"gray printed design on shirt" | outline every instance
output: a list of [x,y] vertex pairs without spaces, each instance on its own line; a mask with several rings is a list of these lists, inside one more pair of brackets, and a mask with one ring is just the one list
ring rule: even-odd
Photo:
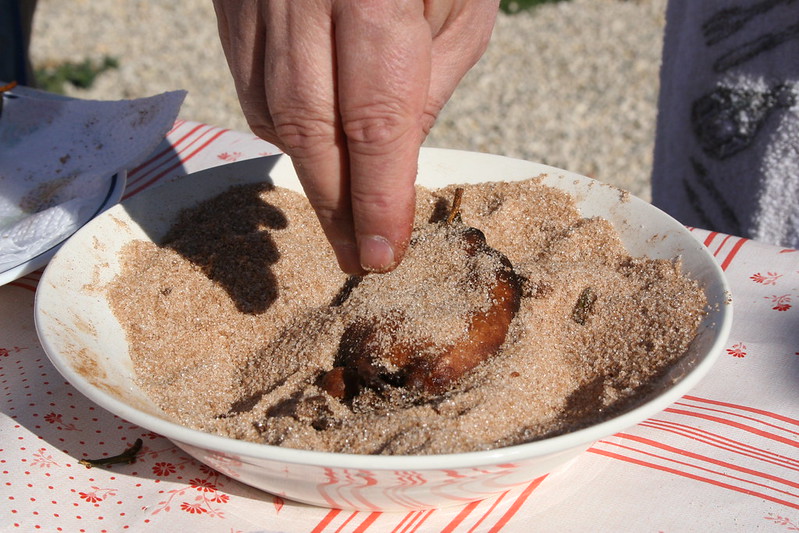
[[[742,227],[740,220],[733,207],[728,203],[723,194],[709,177],[707,169],[693,156],[690,160],[693,170],[698,178],[694,184],[688,180],[683,180],[682,185],[687,199],[702,222],[703,227],[708,228],[717,227],[702,207],[702,197],[710,197],[716,206],[728,232],[741,235]],[[703,194],[698,193],[697,186],[702,188]]]
[[745,28],[749,22],[781,5],[790,5],[797,0],[762,0],[753,4],[737,6],[720,10],[712,15],[709,19],[702,24],[702,32],[705,39],[705,43],[708,47],[718,43],[730,37]]
[[[746,29],[750,23],[767,14],[775,8],[793,4],[797,0],[762,0],[750,5],[741,5],[717,11],[703,23],[701,28],[705,43],[707,47],[712,47]],[[732,46],[717,57],[713,65],[714,72],[723,73],[755,58],[761,54],[775,49],[788,42],[799,38],[799,21],[793,20],[793,23],[772,32],[766,32],[744,42]]]
[[[743,2],[736,6],[717,10],[705,20],[700,29],[706,52],[711,55],[708,65],[719,78],[713,89],[694,100],[690,108],[690,125],[701,152],[687,156],[691,164],[692,177],[681,180],[686,200],[707,227],[718,227],[737,234],[747,234],[749,224],[741,221],[726,194],[741,194],[741,190],[729,190],[726,176],[735,174],[728,165],[739,165],[736,155],[744,153],[761,138],[769,143],[785,136],[778,132],[784,125],[785,112],[795,113],[799,95],[799,83],[778,79],[752,79],[737,67],[745,67],[761,55],[777,49],[795,39],[799,40],[799,22],[796,17],[784,17],[778,9],[797,4],[797,0],[762,0],[757,2]],[[753,213],[741,213],[748,221]]]
[[790,84],[780,84],[767,90],[760,90],[752,88],[720,86],[694,101],[691,111],[691,123],[695,134],[704,153],[710,157],[720,160],[728,158],[747,148],[753,141],[764,125],[772,111],[778,108],[790,108],[796,104],[796,92]]
[[774,33],[767,33],[731,49],[727,52],[719,57],[714,64],[714,70],[720,74],[730,69],[741,65],[763,53],[773,50],[786,43],[795,39],[799,39],[799,22]]

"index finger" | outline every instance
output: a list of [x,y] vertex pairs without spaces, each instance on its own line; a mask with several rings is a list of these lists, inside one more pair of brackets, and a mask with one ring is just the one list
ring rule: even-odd
[[350,197],[361,266],[366,270],[381,272],[393,269],[401,260],[409,241],[413,222],[415,202],[415,183],[420,146],[424,139],[423,116],[428,95],[431,63],[432,35],[424,16],[424,2],[346,2],[338,4],[334,12],[339,110],[344,133],[349,165]]

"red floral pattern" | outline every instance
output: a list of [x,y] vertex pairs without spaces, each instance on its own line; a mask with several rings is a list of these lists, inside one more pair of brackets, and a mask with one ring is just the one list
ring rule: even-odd
[[758,272],[749,278],[757,283],[765,285],[776,285],[778,279],[782,277],[782,275],[774,272],[768,272],[764,275]]
[[79,495],[80,497],[90,503],[93,503],[102,501],[102,498],[100,497],[95,493],[94,492],[90,493],[86,493],[80,492]]
[[177,470],[174,464],[165,462],[157,462],[152,468],[153,473],[159,476],[169,476],[170,474],[174,474]]
[[37,466],[41,468],[45,468],[56,467],[60,466],[53,458],[53,456],[47,453],[47,448],[41,448],[38,452],[34,453],[34,459],[29,463],[33,466]]
[[208,513],[208,511],[203,507],[199,504],[191,504],[187,502],[182,502],[180,508],[184,511],[194,514]]
[[742,343],[737,343],[730,348],[726,350],[728,354],[734,357],[739,358],[743,358],[747,355],[746,350],[746,346]]
[[794,522],[789,518],[778,514],[770,513],[763,518],[770,521],[777,525],[784,526],[786,531],[799,531],[799,524]]
[[78,492],[79,497],[87,502],[96,504],[116,495],[117,493],[116,489],[105,488],[105,489],[95,486],[91,486],[92,492]]
[[217,488],[214,484],[205,479],[192,479],[189,483],[196,489],[202,492],[216,492]]
[[763,297],[766,299],[771,301],[773,305],[772,309],[778,311],[788,311],[791,307],[791,296],[787,294],[782,295],[774,295]]
[[[207,478],[193,478],[189,481],[189,485],[168,491],[168,498],[159,502],[158,507],[151,513],[155,515],[163,512],[172,512],[173,504],[176,499],[182,500],[178,508],[182,511],[193,514],[204,514],[219,518],[225,518],[224,512],[217,504],[225,504],[229,502],[230,496],[219,491],[224,484],[225,476],[202,465],[200,469],[207,473]],[[196,491],[193,498],[192,491]]]
[[0,357],[7,357],[12,353],[19,353],[27,348],[14,346],[10,348],[0,348]]
[[48,423],[56,425],[60,429],[74,431],[78,430],[77,426],[73,423],[65,423],[63,420],[63,415],[58,413],[52,412],[44,416],[44,420]]
[[242,156],[242,152],[222,152],[217,155],[218,159],[229,163],[237,161]]

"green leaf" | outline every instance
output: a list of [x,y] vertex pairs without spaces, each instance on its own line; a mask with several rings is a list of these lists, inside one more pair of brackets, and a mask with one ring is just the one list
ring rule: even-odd
[[545,3],[552,3],[566,0],[500,0],[500,10],[507,14],[512,14],[531,9]]
[[35,75],[37,87],[46,91],[61,94],[65,92],[64,88],[67,83],[76,87],[86,89],[91,87],[99,75],[108,70],[119,68],[119,62],[117,58],[106,56],[99,62],[88,59],[78,62],[69,61],[36,70]]

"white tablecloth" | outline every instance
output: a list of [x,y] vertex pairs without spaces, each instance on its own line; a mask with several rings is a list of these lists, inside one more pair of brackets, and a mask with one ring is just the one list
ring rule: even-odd
[[[636,427],[599,442],[566,467],[517,490],[463,507],[403,513],[368,513],[315,508],[285,500],[245,486],[194,461],[166,439],[120,419],[90,402],[64,381],[48,361],[37,339],[33,318],[33,304],[39,273],[34,273],[0,288],[0,529],[24,531],[303,531],[314,532],[381,531],[403,532],[424,531],[799,531],[799,276],[799,253],[732,236],[693,229],[693,233],[720,262],[734,294],[735,316],[730,342],[707,378],[677,403]],[[275,153],[274,147],[247,134],[190,122],[178,122],[149,160],[129,173],[126,198],[169,178],[237,160]],[[123,450],[140,437],[144,446],[136,464],[87,469],[77,461]]]

